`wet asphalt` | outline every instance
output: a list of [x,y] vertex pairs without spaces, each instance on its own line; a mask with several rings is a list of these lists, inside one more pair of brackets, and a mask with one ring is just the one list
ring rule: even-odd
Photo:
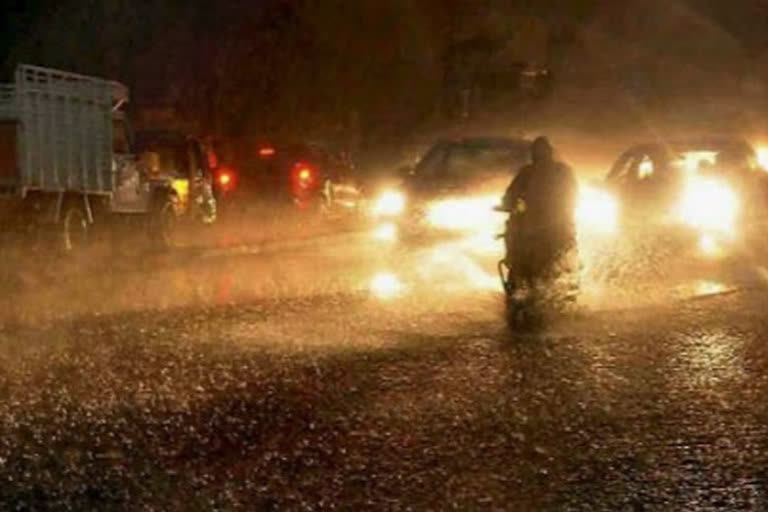
[[348,235],[293,246],[183,251],[66,263],[46,272],[31,264],[14,269],[0,316],[0,510],[765,510],[768,506],[768,298],[760,267],[703,266],[688,276],[672,270],[639,279],[644,284],[633,293],[612,272],[596,286],[586,282],[585,307],[578,315],[553,319],[539,332],[520,332],[506,328],[491,257],[461,256],[454,246],[385,251]]

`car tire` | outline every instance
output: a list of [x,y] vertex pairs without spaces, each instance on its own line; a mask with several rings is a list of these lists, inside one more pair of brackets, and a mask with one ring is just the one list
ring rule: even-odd
[[165,194],[161,197],[158,197],[155,201],[149,216],[149,222],[148,233],[150,241],[155,249],[162,250],[166,250],[172,248],[175,244],[178,225],[178,216],[176,212],[176,202],[174,194]]

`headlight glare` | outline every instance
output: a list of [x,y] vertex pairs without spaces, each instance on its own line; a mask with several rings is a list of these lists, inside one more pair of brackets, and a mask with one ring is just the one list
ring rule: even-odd
[[430,204],[427,210],[427,219],[433,227],[450,230],[481,232],[486,231],[496,233],[499,229],[507,215],[496,211],[493,208],[499,204],[499,196],[483,196],[466,198],[440,200]]
[[687,225],[698,229],[731,233],[734,229],[739,211],[739,201],[735,192],[727,185],[717,180],[698,178],[691,181],[685,190],[680,209],[681,220]]
[[617,228],[619,216],[619,206],[617,200],[609,192],[590,186],[582,186],[579,191],[579,196],[576,211],[576,221],[579,231],[607,233],[613,233]]
[[376,216],[396,216],[402,214],[405,209],[406,202],[405,197],[401,192],[395,191],[386,191],[379,196],[374,205],[373,211]]

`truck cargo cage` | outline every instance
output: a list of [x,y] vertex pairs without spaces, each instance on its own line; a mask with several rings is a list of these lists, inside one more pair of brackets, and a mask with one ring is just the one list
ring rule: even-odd
[[[14,186],[22,196],[33,189],[48,192],[69,190],[93,193],[111,193],[114,187],[114,177],[112,171],[112,129],[113,115],[128,99],[128,89],[116,82],[36,66],[20,65],[15,72],[15,84],[0,86],[0,188]],[[9,137],[13,137],[16,156],[14,167],[8,161]]]

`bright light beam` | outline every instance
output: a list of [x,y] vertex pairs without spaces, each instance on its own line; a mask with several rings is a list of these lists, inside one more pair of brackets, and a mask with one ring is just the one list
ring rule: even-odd
[[393,223],[383,223],[375,228],[373,231],[373,235],[374,239],[385,242],[392,242],[397,240],[398,235],[397,226]]
[[386,191],[379,196],[374,205],[373,213],[378,216],[396,216],[402,214],[405,209],[405,197],[402,193],[395,191]]
[[437,228],[460,231],[487,232],[495,233],[503,224],[506,214],[493,210],[499,203],[499,196],[485,196],[463,199],[451,199],[439,201],[431,204],[428,209],[427,216],[430,224]]
[[404,290],[404,286],[401,280],[394,274],[390,272],[382,272],[375,275],[371,281],[370,286],[371,292],[378,298],[384,300],[389,300],[400,296]]
[[680,214],[683,222],[692,227],[705,230],[711,230],[723,233],[733,233],[735,227],[739,209],[738,197],[730,187],[714,179],[697,178],[691,180],[686,189],[680,207]]
[[619,209],[618,202],[610,193],[591,186],[581,186],[579,192],[579,197],[576,212],[576,221],[580,232],[588,232],[611,233],[615,232],[617,228],[619,213]]

